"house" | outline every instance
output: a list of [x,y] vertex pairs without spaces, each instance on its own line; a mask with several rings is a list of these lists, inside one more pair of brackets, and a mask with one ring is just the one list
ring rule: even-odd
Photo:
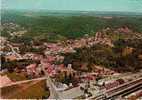
[[33,53],[25,53],[27,54],[23,55],[23,58],[26,59],[32,59],[34,55]]
[[8,55],[6,56],[5,57],[6,61],[12,61],[17,60],[17,57],[14,55]]
[[43,59],[42,58],[42,55],[31,53],[25,53],[27,54],[23,55],[23,58],[26,59],[39,60]]
[[3,75],[5,76],[0,76],[0,87],[2,87],[12,83],[12,82],[7,75]]
[[118,82],[120,81],[115,81],[111,82],[105,83],[105,87],[107,91],[108,90],[112,88],[116,87],[121,84]]
[[122,33],[129,33],[133,31],[131,30],[126,26],[123,26],[125,27],[118,28],[118,31]]
[[29,75],[37,74],[36,73],[36,66],[38,65],[34,64],[31,64],[26,67],[27,73]]
[[49,63],[54,62],[56,58],[52,56],[48,56],[47,59],[47,60]]

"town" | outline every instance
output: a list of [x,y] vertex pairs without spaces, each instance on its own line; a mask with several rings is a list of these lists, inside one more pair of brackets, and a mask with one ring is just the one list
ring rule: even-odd
[[[10,87],[22,84],[26,87],[26,83],[33,84],[29,82],[37,83],[43,80],[45,83],[43,87],[45,88],[44,90],[48,93],[39,97],[45,99],[93,99],[97,100],[118,99],[131,99],[129,100],[137,99],[141,99],[142,95],[142,69],[134,73],[132,72],[122,72],[119,70],[113,69],[99,65],[93,64],[89,66],[93,66],[93,69],[89,70],[87,63],[83,63],[79,65],[79,69],[76,69],[77,65],[65,56],[63,55],[72,54],[76,54],[78,49],[83,48],[90,48],[96,45],[103,45],[107,46],[111,48],[114,47],[113,40],[106,33],[109,31],[113,31],[108,27],[97,33],[93,37],[86,34],[81,38],[77,39],[71,39],[64,41],[60,41],[53,43],[44,42],[40,44],[32,42],[32,47],[36,50],[33,52],[26,50],[26,45],[23,49],[24,44],[20,43],[15,43],[10,41],[5,37],[0,37],[1,46],[0,49],[1,57],[1,61],[2,67],[1,65],[0,88],[2,89],[2,93],[1,98],[6,99],[14,98],[4,92],[6,87]],[[122,27],[112,32],[116,33],[116,34],[121,32],[126,33],[133,33],[128,27]],[[16,36],[20,37],[27,31],[22,28],[22,31],[15,32],[10,34],[12,37]],[[141,39],[141,34],[137,33],[133,38]],[[11,27],[18,27],[20,26],[10,23]],[[126,54],[132,52],[132,48],[127,48],[129,52],[125,53]],[[142,60],[141,54],[138,59]],[[24,48],[26,52],[21,52]],[[19,90],[16,88],[17,92]],[[6,26],[9,24],[5,24]]]

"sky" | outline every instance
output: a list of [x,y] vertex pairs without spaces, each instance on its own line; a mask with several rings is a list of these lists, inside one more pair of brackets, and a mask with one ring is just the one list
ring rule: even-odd
[[43,9],[52,10],[71,10],[88,11],[115,11],[132,12],[142,12],[142,0],[2,0],[1,4],[1,8],[4,9],[20,9],[37,10]]

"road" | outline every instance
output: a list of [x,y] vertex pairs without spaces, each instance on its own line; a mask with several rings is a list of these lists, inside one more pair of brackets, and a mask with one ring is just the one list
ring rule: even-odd
[[41,60],[41,65],[43,66],[41,66],[43,71],[44,71],[46,79],[46,83],[47,87],[49,87],[50,94],[49,99],[61,99],[61,97],[59,95],[58,91],[56,91],[55,86],[50,77],[45,69],[45,67],[42,61]]
[[45,80],[47,78],[45,77],[40,77],[42,78],[31,79],[29,80],[19,81],[8,84],[4,86],[0,86],[0,88],[6,87],[9,86],[21,84],[34,81]]
[[79,96],[83,95],[83,91],[81,91],[79,86],[68,90],[64,91],[61,92],[60,90],[60,92],[56,90],[56,87],[52,81],[46,70],[45,70],[43,62],[41,61],[43,71],[44,71],[46,78],[46,83],[48,88],[49,86],[50,94],[49,99],[60,99],[58,100],[62,99],[60,100],[65,99],[72,99]]
[[72,99],[76,97],[78,97],[84,94],[84,92],[80,90],[80,87],[76,87],[62,92],[61,91],[62,97],[62,98],[67,99]]

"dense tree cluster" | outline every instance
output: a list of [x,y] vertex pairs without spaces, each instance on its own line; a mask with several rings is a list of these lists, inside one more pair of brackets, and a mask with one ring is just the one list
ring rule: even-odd
[[[45,15],[49,12],[45,12],[45,14],[41,14],[41,16],[39,12],[35,13],[40,15],[37,16],[33,14],[34,15],[30,15],[34,17],[26,16],[25,17],[25,13],[13,11],[9,12],[5,12],[3,15],[2,13],[2,24],[11,22],[19,25],[27,30],[27,34],[24,35],[32,38],[35,37],[41,37],[42,39],[43,40],[50,41],[52,42],[58,39],[73,38],[77,38],[83,36],[84,34],[88,34],[93,35],[97,32],[107,27],[109,27],[113,29],[118,28],[123,26],[127,26],[131,29],[137,32],[142,32],[142,18],[140,17],[114,17],[110,19],[100,18],[102,17],[88,16],[51,16]],[[2,33],[5,36],[10,36],[7,34],[7,30],[3,30]]]
[[88,71],[92,71],[93,67],[92,66],[93,64],[100,65],[113,69],[120,71],[137,71],[142,68],[142,56],[141,58],[142,52],[142,39],[123,40],[122,38],[122,40],[118,40],[114,43],[114,47],[111,48],[111,47],[103,45],[97,44],[99,45],[94,45],[93,47],[87,48],[89,47],[79,48],[81,49],[76,49],[76,53],[64,54],[65,58],[64,62],[68,63],[72,63],[73,64],[73,68],[77,70],[81,70],[80,68],[85,62],[88,69],[86,70]]

